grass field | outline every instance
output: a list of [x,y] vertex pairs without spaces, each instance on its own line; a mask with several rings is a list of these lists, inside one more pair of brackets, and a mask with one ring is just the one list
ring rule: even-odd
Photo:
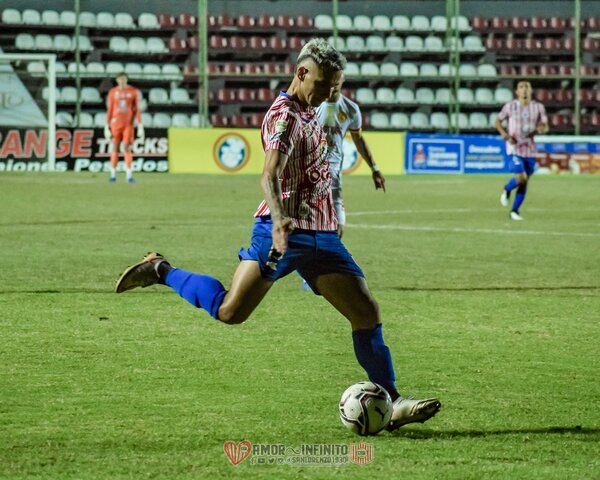
[[281,444],[295,449],[303,444],[352,444],[361,440],[340,425],[336,404],[345,387],[366,377],[354,358],[349,324],[321,299],[303,291],[295,274],[280,281],[246,324],[226,327],[161,286],[115,295],[111,289],[119,272],[149,250],[158,250],[181,268],[215,275],[227,284],[237,263],[237,250],[248,243],[253,213],[261,196],[256,177],[138,175],[136,185],[108,184],[106,177],[83,174],[4,174],[0,175],[0,243],[3,255],[0,280],[0,479],[73,479],[128,478],[192,479],[227,478],[585,479],[600,478],[600,178],[587,176],[539,176],[532,179],[521,222],[511,222],[497,201],[505,176],[433,176],[388,178],[388,193],[375,192],[368,178],[345,178],[348,223],[345,242],[365,272],[382,310],[386,340],[394,355],[400,391],[417,396],[439,396],[444,407],[432,421],[365,439],[375,447],[371,465],[316,466],[253,464],[249,459],[234,467],[223,453],[223,442],[248,440],[253,444]]

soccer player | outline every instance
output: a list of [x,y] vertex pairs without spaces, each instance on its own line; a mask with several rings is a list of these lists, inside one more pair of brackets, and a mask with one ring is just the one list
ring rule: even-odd
[[345,210],[342,195],[342,181],[343,143],[347,131],[350,130],[351,136],[358,152],[371,168],[373,181],[376,189],[382,189],[385,193],[385,179],[377,166],[374,162],[369,148],[361,132],[362,122],[360,109],[358,105],[340,92],[344,79],[343,73],[340,80],[332,89],[327,100],[317,108],[317,114],[324,128],[328,146],[327,159],[329,161],[332,179],[332,193],[337,219],[339,236],[342,237],[345,223]]
[[[496,120],[495,125],[498,131],[506,142],[508,155],[512,155],[512,167],[514,175],[505,186],[500,198],[501,206],[508,207],[512,190],[517,189],[515,197],[509,216],[513,220],[524,220],[520,213],[520,208],[526,196],[528,180],[534,172],[536,164],[536,146],[533,138],[536,133],[543,134],[548,133],[548,121],[544,105],[532,99],[532,88],[529,81],[522,80],[517,83],[516,93],[517,98],[504,105]],[[503,127],[502,122],[508,118],[508,131]]]
[[126,176],[127,182],[133,183],[132,166],[133,157],[132,151],[134,120],[137,124],[137,136],[143,139],[144,131],[141,119],[141,113],[139,105],[140,98],[139,91],[128,84],[128,78],[126,73],[122,72],[116,75],[117,86],[109,91],[107,99],[107,111],[106,124],[104,130],[105,136],[109,141],[112,137],[112,150],[110,158],[110,182],[116,182],[116,173],[118,161],[120,144],[124,143],[124,153]]
[[160,283],[167,285],[193,305],[204,309],[215,319],[227,324],[239,324],[247,319],[277,280],[296,270],[307,280],[314,292],[319,293],[350,321],[355,353],[359,363],[366,371],[370,380],[386,388],[394,402],[392,420],[388,428],[392,430],[408,423],[426,421],[438,412],[441,403],[436,399],[417,400],[400,396],[395,385],[395,377],[390,350],[384,342],[378,306],[367,285],[363,272],[343,245],[337,233],[337,223],[331,193],[331,174],[326,155],[326,139],[315,110],[328,96],[331,90],[340,80],[346,59],[323,39],[313,39],[304,46],[298,57],[294,77],[287,91],[281,92],[268,111],[262,125],[262,138],[265,160],[261,181],[264,198],[258,208],[249,248],[239,250],[240,262],[228,290],[215,278],[173,267],[159,253],[150,253],[140,262],[126,269],[117,281],[115,288],[116,293]]

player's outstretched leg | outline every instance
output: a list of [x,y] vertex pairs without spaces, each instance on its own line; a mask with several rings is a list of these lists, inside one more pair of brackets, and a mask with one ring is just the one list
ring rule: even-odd
[[517,179],[513,176],[505,186],[500,197],[500,202],[503,207],[508,207],[512,190],[518,187]]

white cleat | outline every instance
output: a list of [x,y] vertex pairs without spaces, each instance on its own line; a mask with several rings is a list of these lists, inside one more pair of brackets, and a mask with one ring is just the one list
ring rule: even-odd
[[503,190],[503,191],[500,197],[500,202],[503,207],[508,207],[509,205],[509,196],[506,190]]
[[439,411],[441,404],[439,400],[434,398],[430,399],[420,400],[400,397],[393,402],[393,412],[390,422],[386,428],[389,431],[393,431],[404,425],[411,423],[422,423],[433,417]]
[[510,214],[510,219],[520,221],[524,220],[524,219],[519,213],[515,211],[511,211]]

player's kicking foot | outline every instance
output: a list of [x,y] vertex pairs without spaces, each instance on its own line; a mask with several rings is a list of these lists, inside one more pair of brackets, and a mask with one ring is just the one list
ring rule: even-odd
[[135,183],[135,179],[132,177],[131,177],[127,179],[127,182],[130,183]]
[[117,179],[116,178],[116,177],[111,176],[109,179],[109,183],[115,183]]
[[122,273],[117,281],[114,289],[116,293],[121,293],[134,288],[140,287],[144,288],[159,283],[158,265],[165,261],[164,257],[158,253],[153,252],[146,255],[143,260],[134,265],[129,267]]
[[500,197],[500,202],[503,207],[508,207],[509,205],[510,196],[510,192],[504,189]]
[[518,211],[514,211],[514,210],[510,212],[510,219],[520,221],[524,220],[524,218],[520,215]]
[[387,431],[393,431],[404,425],[411,423],[422,423],[433,417],[439,411],[441,404],[438,399],[430,399],[420,400],[400,397],[393,402],[393,411],[391,420],[387,427]]

